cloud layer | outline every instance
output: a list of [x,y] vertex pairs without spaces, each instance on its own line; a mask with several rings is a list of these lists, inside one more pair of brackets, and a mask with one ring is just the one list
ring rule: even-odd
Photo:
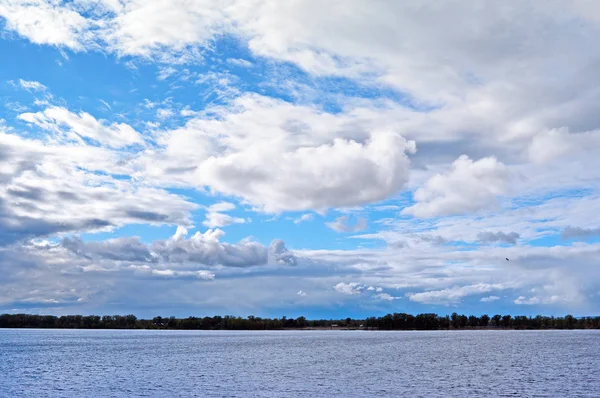
[[600,7],[589,1],[451,2],[271,2],[267,1],[15,0],[0,4],[1,39],[7,55],[0,130],[0,310],[72,312],[129,308],[133,311],[173,310],[276,314],[306,310],[316,313],[341,313],[453,311],[462,308],[484,313],[500,307],[509,311],[595,313],[600,307],[598,259],[600,229],[600,164],[599,73]]

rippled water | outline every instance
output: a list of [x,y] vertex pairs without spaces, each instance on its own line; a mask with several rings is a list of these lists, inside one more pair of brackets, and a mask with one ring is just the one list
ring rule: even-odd
[[600,397],[600,331],[456,331],[424,332],[294,331],[268,332],[124,331],[0,329],[0,397],[240,397],[319,397],[342,396],[348,397],[381,396],[433,397],[437,396]]

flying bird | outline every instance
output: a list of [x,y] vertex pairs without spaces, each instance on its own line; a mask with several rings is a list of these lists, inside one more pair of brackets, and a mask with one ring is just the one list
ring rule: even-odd
[[509,258],[505,258],[506,261],[510,261]]

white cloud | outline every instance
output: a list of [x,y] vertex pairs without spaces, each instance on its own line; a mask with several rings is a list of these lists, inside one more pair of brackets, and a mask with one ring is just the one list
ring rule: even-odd
[[[401,190],[408,179],[409,160],[406,154],[415,152],[415,144],[392,132],[370,131],[364,128],[349,130],[344,126],[346,118],[320,112],[313,108],[295,105],[254,95],[237,98],[231,106],[213,108],[210,113],[219,117],[206,119],[196,118],[187,122],[185,127],[163,133],[158,141],[163,149],[138,160],[140,176],[151,179],[166,179],[164,169],[190,170],[177,176],[185,184],[206,186],[217,193],[239,197],[266,212],[279,212],[289,210],[310,210],[323,211],[332,207],[349,207],[381,200]],[[173,175],[168,175],[168,180],[173,182]]]
[[68,47],[74,50],[83,50],[90,38],[90,29],[93,23],[68,6],[60,1],[28,0],[17,0],[0,4],[0,16],[5,19],[7,29],[15,31],[20,35],[26,37],[33,43]]
[[351,295],[360,294],[361,292],[365,287],[362,285],[356,282],[344,283],[345,282],[340,282],[334,286],[335,291],[347,295]]
[[314,217],[312,214],[308,213],[306,214],[304,214],[293,220],[294,224],[297,224],[308,221],[312,221]]
[[388,293],[384,293],[381,287],[367,286],[363,284],[356,282],[345,283],[343,282],[339,282],[334,286],[334,290],[339,293],[346,295],[358,295],[364,292],[373,292],[370,296],[374,299],[384,301],[392,301],[401,299],[401,297],[397,297],[393,296]]
[[189,3],[184,0],[161,0],[148,3],[142,0],[133,0],[125,4],[115,3],[111,6],[115,15],[100,32],[101,38],[106,41],[108,47],[122,55],[139,55],[147,57],[154,55],[160,56],[161,49],[167,57],[172,51],[180,57],[168,57],[171,62],[181,57],[191,60],[199,57],[199,52],[194,53],[192,47],[206,43],[212,36],[218,32],[217,28],[224,23],[223,12],[220,8],[226,4],[210,1]]
[[534,162],[542,164],[558,160],[561,158],[570,157],[594,156],[600,149],[600,130],[580,132],[575,134],[570,132],[568,128],[562,127],[541,132],[534,136],[528,149],[529,158]]
[[540,302],[539,298],[535,297],[528,298],[528,299],[524,296],[519,296],[518,298],[514,300],[514,303],[517,304],[528,304],[530,305],[535,304],[539,304]]
[[483,158],[474,162],[467,156],[463,155],[454,162],[450,171],[444,174],[437,174],[429,179],[424,186],[416,190],[414,194],[415,204],[403,210],[404,214],[411,214],[418,217],[433,217],[445,215],[460,214],[493,208],[499,195],[508,193],[509,189],[510,173],[506,166],[493,157]]
[[245,223],[247,221],[243,218],[237,217],[233,217],[227,214],[223,214],[222,212],[233,210],[235,209],[235,205],[231,203],[227,202],[219,202],[208,207],[207,209],[206,218],[202,224],[210,228],[218,228],[227,226],[233,224]]
[[541,298],[537,296],[533,296],[529,297],[521,296],[514,300],[514,303],[518,305],[538,305],[543,304],[543,305],[559,303],[565,301],[565,297],[557,295],[550,296]]
[[46,86],[37,81],[28,81],[21,79],[19,79],[19,85],[23,88],[27,90],[34,91],[44,91],[46,90]]
[[228,211],[235,210],[236,206],[232,203],[222,201],[211,205],[207,207],[208,212],[223,212]]
[[498,300],[501,298],[498,296],[488,296],[480,299],[481,302],[485,302],[485,303],[489,302],[493,302]]
[[222,265],[236,267],[246,267],[256,265],[267,264],[267,248],[256,242],[250,241],[242,241],[235,245],[219,242],[225,233],[221,230],[217,229],[210,229],[203,233],[197,232],[188,239],[184,239],[184,235],[182,231],[178,231],[172,239],[154,242],[152,246],[153,251],[160,254],[163,261],[174,262],[195,262],[206,265]]
[[[32,113],[24,113],[18,116],[20,119],[33,124],[56,134],[60,137],[62,135],[69,139],[83,142],[82,139],[86,138],[114,148],[120,148],[128,145],[139,144],[144,144],[144,138],[130,126],[123,123],[113,123],[108,125],[99,121],[85,111],[78,114],[73,113],[62,107],[51,107],[42,112]],[[66,131],[62,130],[66,127]]]
[[413,301],[425,304],[445,304],[445,305],[457,303],[463,298],[467,296],[491,292],[491,291],[498,290],[505,288],[500,284],[491,284],[479,283],[479,284],[463,286],[456,286],[451,288],[439,290],[435,290],[418,293],[408,293],[407,295],[411,301]]
[[[339,139],[334,140],[332,144],[310,147],[299,148],[290,152],[274,152],[272,148],[255,148],[255,152],[243,151],[228,156],[208,158],[200,170],[201,179],[212,188],[224,194],[239,196],[269,212],[278,212],[284,210],[298,210],[313,209],[321,211],[330,207],[353,206],[383,199],[392,193],[398,191],[407,180],[408,160],[403,153],[411,148],[402,137],[392,134],[376,134],[365,144]],[[264,156],[258,157],[261,151]]]
[[327,226],[337,232],[359,232],[365,230],[367,227],[367,220],[363,217],[358,217],[354,223],[350,225],[350,217],[346,215],[338,217],[334,222],[329,222],[325,223]]
[[210,228],[214,228],[223,227],[233,224],[245,223],[247,221],[243,218],[237,217],[233,217],[227,214],[212,212],[206,213],[206,218],[203,222],[203,226],[204,225]]
[[247,60],[239,58],[228,58],[227,61],[229,63],[240,67],[249,68],[253,66],[253,64]]
[[402,298],[400,297],[394,297],[387,293],[380,293],[376,295],[377,298],[383,301],[389,301],[398,300]]
[[12,134],[0,133],[0,244],[32,238],[77,231],[99,231],[133,223],[189,225],[189,212],[198,207],[181,197],[156,188],[138,185],[131,181],[112,178],[112,174],[124,174],[124,170],[120,164],[120,156],[102,148],[79,145],[61,145],[34,140],[27,140]]
[[98,100],[109,110],[112,110],[112,108],[109,103],[101,99]]
[[161,108],[157,110],[157,117],[160,119],[166,119],[174,115],[174,113],[171,109]]
[[165,278],[189,278],[205,280],[212,280],[215,278],[215,274],[211,272],[203,270],[193,271],[180,271],[169,269],[154,269],[146,265],[137,266],[135,265],[130,265],[128,269],[132,269],[135,272],[141,274],[148,274],[154,276]]

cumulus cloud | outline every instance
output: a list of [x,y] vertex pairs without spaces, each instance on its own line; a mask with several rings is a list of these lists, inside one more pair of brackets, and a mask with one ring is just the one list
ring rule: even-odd
[[152,247],[153,251],[159,254],[164,261],[180,263],[181,262],[194,262],[206,265],[219,265],[235,267],[245,267],[266,264],[267,260],[267,250],[264,246],[252,241],[243,241],[235,245],[220,242],[220,240],[225,234],[221,229],[209,229],[203,233],[198,231],[188,239],[184,239],[188,232],[180,227],[173,238],[163,241],[154,241]]
[[361,292],[365,287],[362,285],[356,282],[344,283],[345,282],[340,282],[334,286],[334,290],[340,293],[347,295],[351,295],[360,294]]
[[269,212],[278,212],[284,210],[304,210],[309,209],[322,210],[332,207],[353,206],[383,199],[402,188],[407,179],[409,162],[404,152],[412,150],[412,146],[399,135],[383,133],[375,135],[364,144],[349,140],[335,139],[333,143],[314,147],[299,148],[289,152],[276,153],[270,148],[260,148],[264,156],[258,157],[258,151],[253,153],[245,151],[226,156],[209,158],[203,164],[200,170],[202,179],[213,189],[224,194],[242,197]]
[[336,292],[341,294],[350,296],[354,295],[358,295],[368,292],[368,296],[372,299],[388,302],[401,299],[401,297],[392,296],[388,293],[383,293],[383,288],[374,286],[367,286],[363,284],[356,282],[345,283],[343,282],[338,282],[333,288]]
[[451,170],[447,173],[435,175],[428,180],[423,187],[416,190],[413,196],[416,204],[404,209],[403,213],[413,215],[417,217],[433,217],[445,215],[462,214],[486,209],[494,206],[497,197],[508,192],[510,176],[509,170],[503,163],[492,157],[484,158],[474,161],[467,156],[462,154],[452,165]]
[[144,141],[141,135],[130,126],[123,123],[113,123],[109,125],[102,123],[86,112],[81,112],[78,114],[73,113],[62,107],[51,107],[42,112],[32,113],[24,113],[19,115],[19,119],[26,121],[58,135],[64,135],[65,138],[81,142],[85,139],[89,139],[99,143],[110,147],[119,148],[129,145],[138,144],[143,144]]
[[165,169],[190,170],[177,176],[185,184],[206,186],[212,191],[241,198],[260,209],[269,212],[312,210],[323,211],[329,208],[354,206],[381,200],[401,190],[407,181],[410,162],[407,155],[416,151],[415,143],[394,132],[371,130],[371,126],[349,129],[345,127],[346,118],[324,113],[313,107],[297,105],[256,95],[243,95],[230,105],[212,108],[211,112],[215,117],[190,119],[184,127],[166,132],[158,140],[161,150],[140,158],[137,162],[140,176],[161,181],[173,178],[164,174]]
[[376,295],[376,298],[383,301],[392,301],[401,299],[401,297],[396,297],[391,295],[387,293],[380,293]]
[[500,231],[496,232],[486,231],[478,233],[477,238],[480,242],[485,243],[497,243],[516,244],[518,239],[521,238],[519,234],[515,232],[505,233]]
[[358,217],[355,222],[351,225],[350,217],[346,215],[338,217],[334,222],[327,222],[326,225],[330,228],[337,232],[359,232],[365,230],[367,227],[367,222],[366,218],[362,217]]
[[267,248],[259,243],[246,239],[234,244],[224,243],[219,240],[226,234],[220,229],[208,229],[203,234],[199,231],[187,238],[188,232],[184,227],[178,227],[176,232],[171,238],[164,240],[157,240],[149,244],[142,243],[137,237],[127,237],[111,239],[103,241],[93,241],[85,242],[79,238],[73,237],[66,237],[62,239],[60,245],[78,257],[93,261],[100,260],[107,260],[119,262],[127,262],[157,264],[196,264],[209,267],[249,267],[270,264],[279,264],[294,265],[296,260],[294,255],[285,246],[284,241],[276,240]]
[[289,250],[285,247],[285,243],[281,240],[275,240],[272,241],[268,249],[268,264],[279,264],[296,265],[297,261],[296,256]]
[[570,239],[583,238],[583,239],[591,237],[600,236],[600,228],[589,228],[573,227],[569,226],[562,231],[561,236],[562,239]]

